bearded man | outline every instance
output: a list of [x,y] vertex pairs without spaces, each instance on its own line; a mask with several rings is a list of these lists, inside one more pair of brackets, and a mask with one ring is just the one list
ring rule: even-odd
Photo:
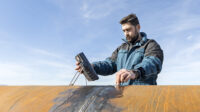
[[[121,44],[112,54],[112,56],[107,58],[103,61],[101,61],[93,62],[92,65],[97,74],[102,75],[104,76],[109,75],[116,73],[116,85],[122,85],[120,84],[127,85],[157,85],[156,81],[159,74],[162,68],[163,58],[163,52],[159,45],[156,41],[152,39],[148,39],[146,33],[142,32],[140,32],[140,24],[138,18],[135,14],[131,14],[121,19],[120,24],[122,25],[122,29],[126,39],[123,39],[124,43]],[[77,62],[76,65],[77,65],[76,70],[80,71],[81,70],[79,64],[81,64]]]

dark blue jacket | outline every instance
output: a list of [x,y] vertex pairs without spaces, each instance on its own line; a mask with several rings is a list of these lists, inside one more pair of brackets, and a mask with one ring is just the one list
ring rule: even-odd
[[121,69],[133,70],[134,71],[138,74],[137,78],[133,80],[129,80],[129,81],[123,84],[124,85],[157,85],[156,79],[157,79],[158,74],[161,70],[162,69],[163,57],[163,52],[159,45],[156,41],[151,39],[147,39],[146,33],[142,32],[140,33],[142,37],[139,37],[136,41],[131,43],[125,40],[125,43],[124,43],[115,50],[112,54],[112,56],[103,61],[100,61],[92,63],[95,70],[99,75],[104,75],[104,76],[113,74]]

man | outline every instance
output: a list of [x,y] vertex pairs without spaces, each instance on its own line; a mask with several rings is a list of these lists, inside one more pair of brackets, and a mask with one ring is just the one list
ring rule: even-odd
[[[97,74],[107,76],[105,75],[110,75],[115,73],[116,71],[116,85],[121,85],[119,84],[128,85],[157,85],[156,79],[162,68],[163,58],[163,52],[159,45],[156,41],[151,39],[147,39],[147,35],[143,32],[140,32],[140,26],[139,21],[136,15],[135,14],[131,14],[121,19],[120,24],[122,25],[122,29],[126,38],[124,43],[117,48],[112,54],[112,56],[103,61],[100,61],[92,63],[92,65]],[[77,68],[76,69],[81,73],[79,63],[75,63],[77,64]]]

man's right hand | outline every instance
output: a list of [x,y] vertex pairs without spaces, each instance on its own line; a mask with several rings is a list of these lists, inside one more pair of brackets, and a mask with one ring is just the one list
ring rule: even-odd
[[80,62],[76,62],[76,66],[75,71],[76,69],[79,73],[83,73],[82,67],[80,66]]

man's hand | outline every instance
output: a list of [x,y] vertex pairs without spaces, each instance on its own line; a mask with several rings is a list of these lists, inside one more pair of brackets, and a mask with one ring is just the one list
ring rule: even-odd
[[80,65],[80,62],[76,62],[76,66],[75,70],[76,70],[81,73],[83,73],[83,71]]
[[136,78],[136,74],[132,71],[124,69],[122,69],[116,73],[116,85],[120,85],[120,83],[126,82],[130,79],[135,79]]

